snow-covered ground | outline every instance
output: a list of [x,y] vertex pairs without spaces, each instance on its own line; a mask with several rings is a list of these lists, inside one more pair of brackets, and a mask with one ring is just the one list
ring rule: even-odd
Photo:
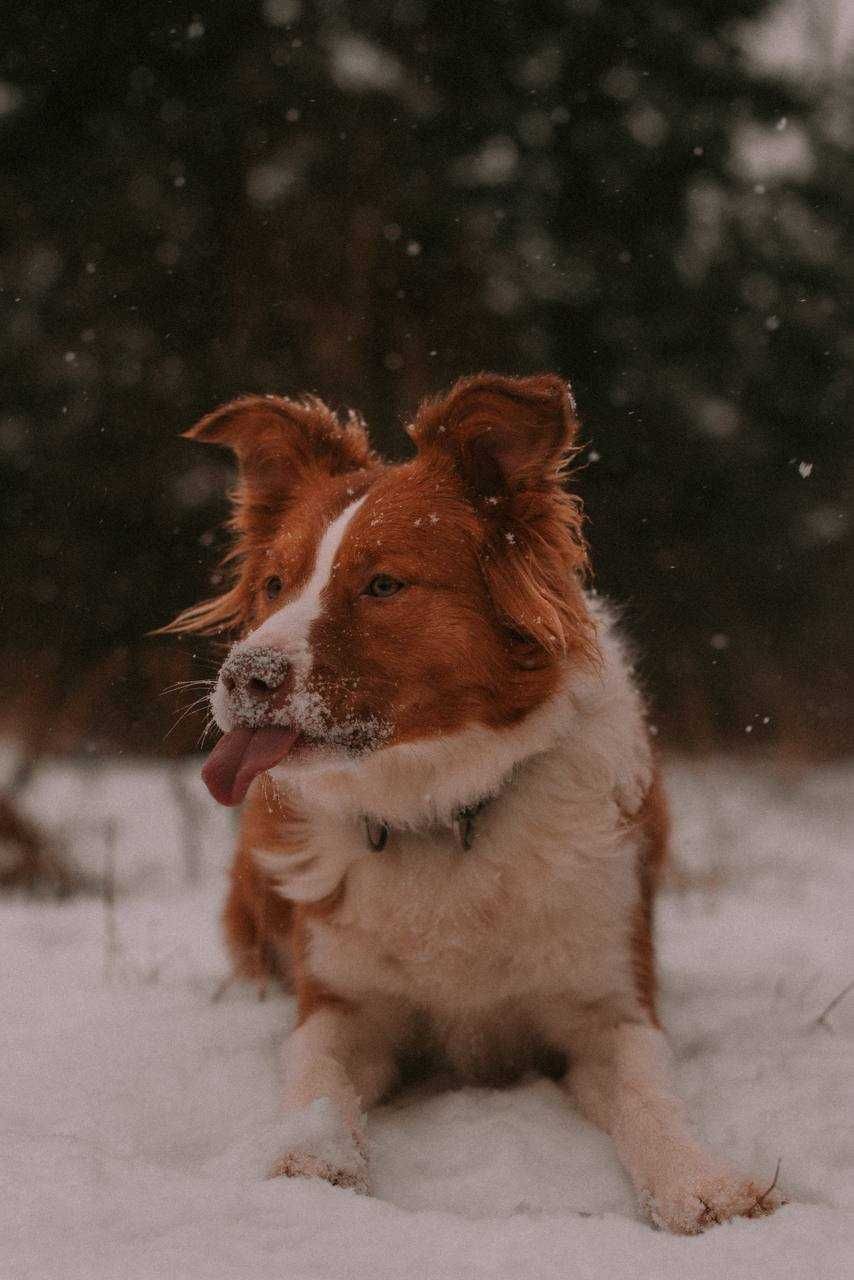
[[291,1001],[234,987],[211,1001],[227,969],[216,926],[231,838],[229,815],[204,797],[190,766],[183,807],[166,766],[50,768],[32,786],[27,805],[60,832],[90,882],[112,882],[114,902],[96,890],[61,901],[0,899],[0,1080],[0,1276],[5,1280],[161,1280],[393,1280],[671,1278],[842,1277],[854,1256],[851,1098],[854,991],[821,1021],[822,1011],[854,977],[852,943],[854,765],[802,771],[712,761],[671,764],[668,777],[676,818],[677,868],[658,908],[664,1019],[676,1048],[681,1088],[706,1139],[770,1184],[777,1164],[789,1204],[770,1219],[729,1223],[695,1239],[669,1238],[642,1222],[608,1140],[576,1115],[555,1084],[534,1079],[510,1090],[424,1090],[396,1099],[373,1116],[370,1127],[375,1195],[369,1200],[322,1183],[263,1178],[275,1150],[278,1048],[294,1016]]

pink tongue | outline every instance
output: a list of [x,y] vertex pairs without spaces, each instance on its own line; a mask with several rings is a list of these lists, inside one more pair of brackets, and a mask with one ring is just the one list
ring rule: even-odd
[[283,759],[289,752],[299,736],[299,730],[284,726],[267,726],[257,729],[239,728],[226,733],[215,746],[202,769],[202,777],[213,797],[222,805],[233,806],[242,802],[253,779]]

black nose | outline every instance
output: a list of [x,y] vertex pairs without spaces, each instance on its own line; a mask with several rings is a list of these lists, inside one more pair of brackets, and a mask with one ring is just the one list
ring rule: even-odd
[[267,647],[239,650],[229,655],[220,671],[220,677],[225,688],[229,694],[248,694],[253,700],[264,701],[283,691],[290,692],[293,682],[292,668],[288,659],[278,651]]
[[283,680],[279,679],[274,683],[268,678],[266,681],[256,676],[251,676],[247,683],[247,687],[252,693],[256,693],[260,696],[272,693],[282,686]]

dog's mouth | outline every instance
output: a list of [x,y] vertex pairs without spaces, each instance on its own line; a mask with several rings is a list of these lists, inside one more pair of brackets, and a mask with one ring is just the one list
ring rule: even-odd
[[202,770],[202,777],[213,798],[225,806],[235,806],[242,802],[254,778],[279,763],[308,740],[300,729],[292,726],[268,725],[256,728],[238,727],[224,734],[210,754]]
[[288,724],[243,724],[225,733],[211,752],[202,770],[202,777],[214,799],[227,807],[242,803],[254,778],[286,760],[294,768],[316,766],[318,762],[352,763],[387,743],[391,735],[391,724],[373,714],[349,715],[333,719],[325,703],[314,695],[291,699],[288,705],[279,709],[278,714],[288,719]]

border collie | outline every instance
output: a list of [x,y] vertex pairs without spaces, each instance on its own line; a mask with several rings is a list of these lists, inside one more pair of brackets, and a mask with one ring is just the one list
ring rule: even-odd
[[238,974],[260,981],[273,972],[296,994],[299,1021],[285,1049],[283,1148],[272,1174],[314,1177],[365,1192],[370,1184],[364,1113],[414,1072],[442,1071],[463,1082],[509,1081],[532,1069],[554,1075],[588,1118],[607,1131],[650,1219],[673,1232],[695,1233],[720,1220],[772,1212],[780,1197],[732,1169],[693,1137],[674,1088],[668,1046],[656,1014],[650,906],[666,846],[666,810],[632,667],[606,608],[583,590],[587,559],[580,504],[564,487],[578,425],[571,392],[557,375],[518,378],[482,374],[458,382],[446,396],[423,403],[408,431],[416,451],[411,461],[389,466],[372,451],[363,424],[353,413],[343,422],[319,400],[253,396],[227,403],[188,432],[191,439],[230,447],[239,461],[228,590],[180,615],[170,629],[235,637],[210,697],[221,735],[203,770],[215,800],[244,808],[224,923]]

